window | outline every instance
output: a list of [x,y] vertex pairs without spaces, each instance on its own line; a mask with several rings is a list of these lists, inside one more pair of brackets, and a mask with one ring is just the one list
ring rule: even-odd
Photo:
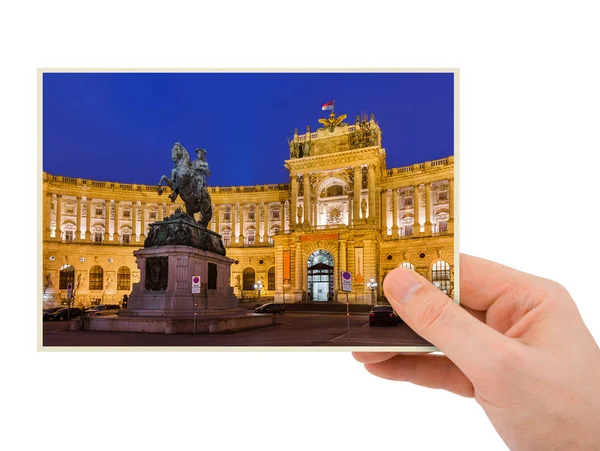
[[101,266],[95,265],[90,269],[89,280],[89,290],[103,290],[103,270]]
[[414,270],[414,265],[413,265],[409,262],[404,262],[398,266],[402,268],[407,268],[413,270]]
[[256,230],[252,227],[251,227],[246,230],[246,244],[250,246],[252,246],[255,244],[255,240]]
[[440,260],[434,263],[432,269],[432,280],[433,284],[445,293],[448,293],[450,290],[450,267],[448,263]]
[[244,269],[243,274],[243,290],[254,290],[255,276],[255,272],[253,268],[249,267]]
[[98,216],[102,216],[103,214],[103,208],[101,207],[96,207],[95,210],[95,215]]
[[438,201],[443,202],[447,202],[448,200],[448,192],[446,191],[442,191],[438,192]]
[[128,219],[131,217],[131,210],[127,209],[128,210],[123,210],[122,215],[123,218]]
[[404,197],[404,205],[407,206],[412,206],[413,204],[413,197],[411,196],[409,197]]
[[65,208],[65,213],[69,215],[73,215],[74,213],[74,205],[70,204],[67,204]]
[[276,290],[275,289],[275,267],[271,267],[268,271],[268,285],[267,289],[270,291]]
[[231,220],[231,212],[230,210],[226,210],[224,213],[223,218],[224,222],[230,222]]
[[217,265],[214,263],[210,263],[209,261],[208,266],[208,289],[211,290],[216,290],[217,288]]
[[158,219],[157,218],[157,211],[150,211],[149,214],[149,219],[154,220]]
[[280,210],[272,210],[272,219],[275,220],[279,220],[280,218]]
[[438,223],[438,232],[441,233],[446,233],[447,231],[447,222],[445,221],[440,220]]
[[68,231],[65,231],[65,241],[74,241],[74,231],[70,230],[66,230]]
[[117,290],[131,290],[131,270],[127,267],[123,266],[118,269],[117,276]]
[[230,245],[231,241],[231,229],[227,228],[223,229],[222,229],[220,233],[222,237],[223,243],[226,246]]
[[94,242],[97,243],[102,243],[103,241],[103,233],[101,232],[94,232]]
[[413,234],[413,226],[411,225],[405,225],[404,227],[404,231],[403,235],[406,236],[412,236]]
[[63,265],[60,270],[59,279],[59,288],[64,290],[68,289],[68,285],[70,282],[72,290],[74,288],[75,272],[73,266],[69,265]]
[[122,236],[122,243],[125,244],[130,244],[130,234],[128,233],[123,233]]
[[248,221],[254,221],[255,219],[255,214],[254,210],[250,210],[248,213]]

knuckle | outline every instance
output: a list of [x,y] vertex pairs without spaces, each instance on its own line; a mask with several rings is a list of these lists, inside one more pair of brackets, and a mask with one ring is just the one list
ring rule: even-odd
[[439,331],[447,326],[451,307],[451,299],[446,300],[433,294],[429,294],[427,297],[421,300],[422,305],[417,319],[420,326],[425,329]]

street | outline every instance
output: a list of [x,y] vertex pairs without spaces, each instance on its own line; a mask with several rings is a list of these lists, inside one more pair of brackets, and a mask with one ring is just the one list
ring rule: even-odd
[[249,347],[310,347],[335,346],[354,347],[361,346],[384,347],[415,346],[432,346],[415,333],[406,324],[401,323],[396,327],[382,326],[370,327],[368,314],[350,314],[350,334],[348,334],[347,318],[345,314],[292,312],[277,316],[277,325],[265,328],[226,333],[194,335],[188,334],[176,334],[172,335],[148,333],[89,331],[67,331],[66,322],[43,322],[43,347],[82,346],[100,346],[104,347],[121,346],[155,346],[225,347],[240,346]]

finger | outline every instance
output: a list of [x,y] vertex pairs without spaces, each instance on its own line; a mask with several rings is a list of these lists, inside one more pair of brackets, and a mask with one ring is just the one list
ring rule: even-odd
[[500,299],[510,298],[513,303],[518,298],[511,295],[515,288],[531,285],[533,281],[534,285],[538,285],[541,278],[491,261],[461,253],[460,260],[460,305],[479,311],[487,311],[491,305]]
[[484,323],[486,323],[486,312],[484,311],[475,310],[471,308],[465,306],[461,304],[461,307],[466,311],[472,316],[480,321]]
[[358,362],[363,363],[376,363],[384,361],[392,358],[400,354],[397,352],[353,352],[352,355]]
[[411,329],[442,351],[466,374],[476,374],[482,365],[493,368],[499,356],[504,354],[501,350],[510,350],[516,345],[500,333],[473,317],[427,280],[414,271],[406,268],[396,268],[384,279],[384,291],[387,298],[398,313]]
[[447,357],[438,355],[418,356],[404,356],[397,356],[379,363],[366,363],[365,368],[371,373],[381,378],[398,381],[406,381],[421,386],[438,389],[443,389],[462,396],[469,397],[474,397],[474,392],[473,385],[461,370],[451,361]]

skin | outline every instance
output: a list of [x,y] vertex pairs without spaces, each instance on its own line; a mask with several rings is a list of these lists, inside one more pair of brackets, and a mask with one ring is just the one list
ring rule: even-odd
[[387,298],[400,316],[417,333],[440,349],[446,355],[405,354],[390,352],[352,353],[372,374],[387,379],[409,382],[426,387],[444,389],[465,397],[473,397],[482,407],[498,433],[511,450],[600,450],[600,350],[584,323],[573,300],[564,287],[553,281],[524,273],[490,261],[461,254],[461,307],[415,272],[404,268],[397,268],[386,277],[383,286]]

